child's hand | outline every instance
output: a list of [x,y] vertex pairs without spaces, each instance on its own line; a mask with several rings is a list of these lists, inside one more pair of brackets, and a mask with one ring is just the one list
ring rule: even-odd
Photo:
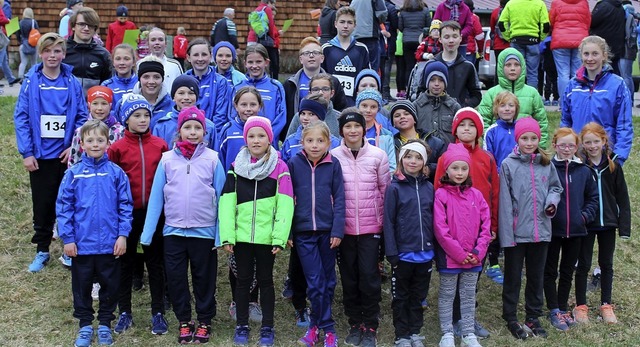
[[551,205],[545,209],[545,212],[549,215],[554,215],[556,211],[556,207],[555,205]]
[[75,243],[69,243],[64,245],[64,254],[70,257],[76,257],[77,255],[77,247]]
[[295,247],[294,246],[293,240],[288,240],[287,243],[287,247],[291,248]]
[[126,242],[127,238],[124,236],[119,236],[115,243],[114,248],[114,256],[121,256],[125,254],[126,250]]
[[497,233],[495,231],[491,231],[491,237],[490,241],[494,241],[496,238],[497,237]]
[[274,254],[274,255],[278,253],[282,250],[282,248],[277,246],[273,246],[272,250],[272,254]]
[[230,244],[226,244],[225,246],[224,244],[224,249],[229,253],[233,254],[234,252],[233,247],[234,246]]
[[479,264],[479,260],[477,256],[475,254],[469,253],[469,255],[471,258],[469,262],[470,264],[475,265]]
[[341,243],[341,239],[336,237],[331,237],[330,240],[330,249],[333,249],[339,247],[340,243]]

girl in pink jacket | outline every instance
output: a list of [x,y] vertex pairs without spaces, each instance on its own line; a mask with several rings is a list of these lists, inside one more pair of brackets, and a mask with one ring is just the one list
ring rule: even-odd
[[440,179],[442,186],[436,190],[434,202],[434,234],[438,243],[436,247],[436,264],[440,274],[439,303],[438,307],[440,326],[443,335],[439,346],[455,346],[452,321],[453,315],[453,304],[457,285],[460,298],[462,345],[480,347],[474,332],[476,284],[491,237],[490,230],[490,216],[489,207],[480,191],[472,187],[469,171],[471,159],[467,150],[462,144],[451,144],[441,158],[446,171]]
[[338,262],[343,290],[343,300],[344,310],[349,322],[350,329],[344,343],[351,345],[375,345],[381,297],[381,278],[378,269],[378,258],[382,235],[384,194],[390,182],[390,173],[388,160],[385,152],[365,141],[365,117],[354,107],[344,110],[339,120],[340,134],[343,138],[341,145],[331,151],[331,155],[338,159],[342,167],[345,196],[345,226],[344,237],[339,247]]

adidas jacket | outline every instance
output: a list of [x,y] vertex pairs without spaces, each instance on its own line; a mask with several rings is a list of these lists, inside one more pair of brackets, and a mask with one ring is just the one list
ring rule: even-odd
[[337,78],[342,86],[347,99],[348,106],[355,106],[355,79],[360,71],[366,68],[370,68],[369,59],[369,53],[367,48],[364,44],[357,42],[353,37],[349,46],[345,51],[341,46],[337,36],[322,46],[323,52],[325,59],[321,66],[327,73]]

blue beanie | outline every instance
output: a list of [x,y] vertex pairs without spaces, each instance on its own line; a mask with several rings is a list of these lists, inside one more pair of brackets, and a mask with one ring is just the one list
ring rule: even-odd
[[116,12],[116,17],[128,17],[128,9],[126,6],[122,5],[121,5],[117,7]]
[[362,100],[375,100],[378,104],[379,108],[382,108],[383,104],[382,96],[378,90],[372,88],[368,88],[358,93],[356,100],[356,106],[358,107]]
[[433,76],[437,76],[441,77],[444,81],[446,90],[448,83],[448,70],[447,66],[443,63],[439,61],[431,61],[426,64],[424,73],[423,74],[425,87],[428,89],[428,85],[430,81]]
[[194,92],[196,96],[196,99],[199,99],[200,89],[198,80],[194,76],[184,74],[177,77],[174,81],[172,85],[170,94],[172,99],[175,97],[175,94],[180,87],[186,87],[190,90]]
[[120,102],[120,106],[118,111],[117,118],[121,119],[122,123],[126,125],[126,122],[135,111],[141,109],[145,109],[149,111],[150,117],[152,113],[151,105],[143,96],[138,94],[129,93],[125,94]]
[[300,102],[299,111],[300,112],[305,111],[309,111],[316,115],[321,121],[324,121],[326,117],[326,108],[316,100],[304,99]]
[[232,63],[235,63],[237,60],[237,55],[236,51],[234,47],[230,42],[224,41],[220,41],[213,47],[212,52],[212,53],[214,60],[218,50],[223,47],[226,47],[230,49],[232,56]]

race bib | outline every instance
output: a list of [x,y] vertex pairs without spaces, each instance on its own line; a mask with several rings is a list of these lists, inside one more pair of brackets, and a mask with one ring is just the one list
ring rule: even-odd
[[66,115],[41,115],[41,125],[40,123],[41,131],[41,138],[64,138],[66,125]]
[[352,97],[354,94],[354,89],[355,87],[354,82],[354,78],[349,76],[335,75],[334,75],[339,81],[343,89],[346,96],[348,96]]

